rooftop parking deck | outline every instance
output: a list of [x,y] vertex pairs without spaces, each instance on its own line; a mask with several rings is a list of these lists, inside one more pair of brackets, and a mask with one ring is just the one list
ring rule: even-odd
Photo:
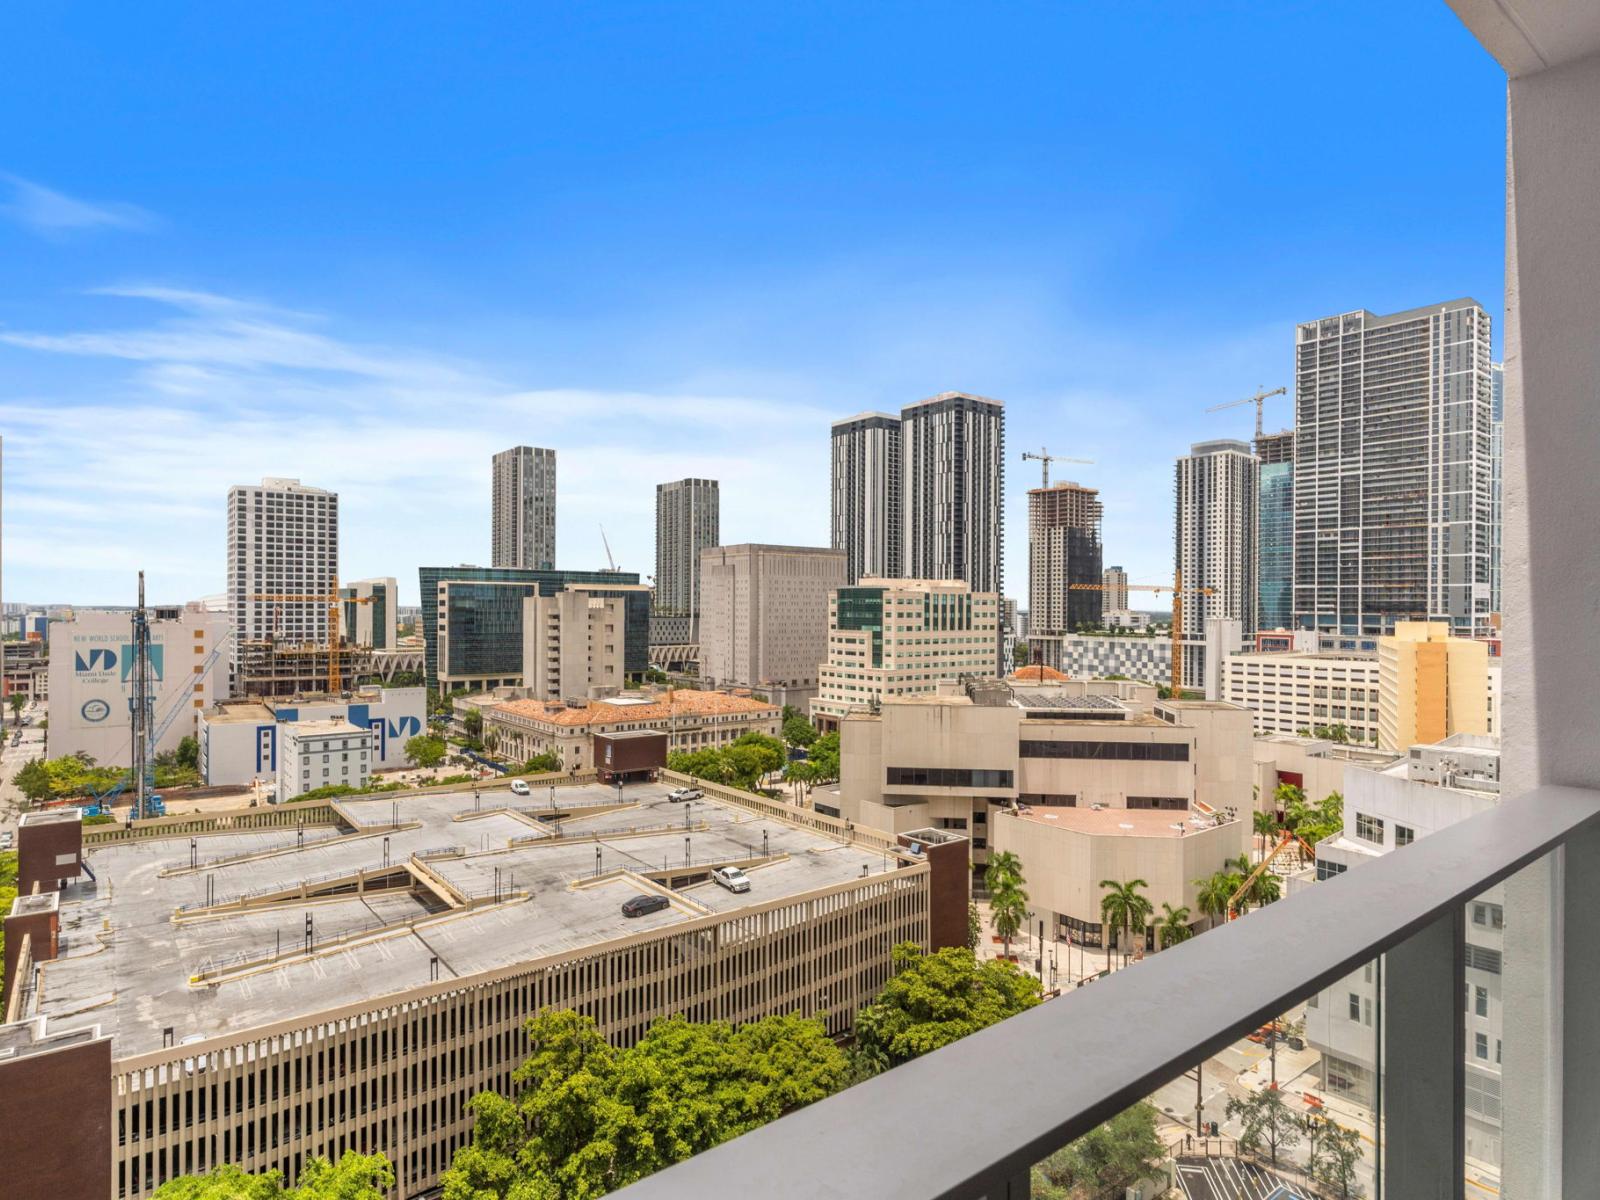
[[[80,880],[62,893],[62,954],[44,967],[32,1015],[47,1015],[54,1030],[99,1024],[121,1058],[175,1044],[371,1001],[414,987],[580,950],[691,920],[794,896],[895,868],[894,856],[852,845],[711,799],[672,804],[665,783],[614,788],[591,783],[517,796],[506,787],[401,798],[375,797],[340,804],[357,828],[308,827],[198,837],[125,842],[92,849],[88,860],[98,881]],[[631,920],[620,913],[625,899],[652,888],[670,894],[670,908]],[[711,866],[742,864],[754,883],[749,893],[733,894],[704,878]]]

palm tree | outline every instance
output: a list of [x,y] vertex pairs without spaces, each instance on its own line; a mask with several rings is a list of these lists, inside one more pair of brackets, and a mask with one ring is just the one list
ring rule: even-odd
[[1161,916],[1157,923],[1158,946],[1163,949],[1186,940],[1194,933],[1189,923],[1190,909],[1186,906],[1174,907],[1171,903],[1163,902]]
[[1260,907],[1278,900],[1281,894],[1280,877],[1268,871],[1264,871],[1253,881],[1249,894],[1249,899],[1253,907]]
[[1277,831],[1279,827],[1275,814],[1256,810],[1253,814],[1253,832],[1261,837],[1270,839]]
[[1028,915],[1028,896],[1019,881],[1015,883],[1007,881],[999,888],[990,892],[991,922],[996,934],[1002,939],[1005,956],[1010,959],[1010,943],[1023,927]]
[[[1148,923],[1153,907],[1150,901],[1140,890],[1149,886],[1146,880],[1136,879],[1121,883],[1110,879],[1099,882],[1105,892],[1101,903],[1102,927],[1113,927],[1129,937],[1135,924],[1142,930]],[[1108,971],[1110,967],[1110,938],[1107,942]],[[1124,937],[1123,953],[1126,962],[1128,950]]]
[[992,893],[1003,889],[1008,884],[1020,886],[1022,882],[1022,870],[1020,860],[1013,851],[991,852],[985,872],[985,887]]
[[1214,925],[1221,919],[1225,919],[1234,887],[1229,886],[1227,873],[1220,871],[1212,873],[1209,877],[1193,880],[1194,885],[1198,888],[1197,904],[1202,914]]

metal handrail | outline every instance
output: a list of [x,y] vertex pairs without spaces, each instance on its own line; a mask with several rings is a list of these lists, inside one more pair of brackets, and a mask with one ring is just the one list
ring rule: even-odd
[[[1025,1195],[1032,1166],[1281,1012],[1443,919],[1458,918],[1463,904],[1586,829],[1600,824],[1600,792],[1546,785],[1158,954],[1062,1000],[1051,1001],[846,1090],[614,1193],[615,1200],[659,1200],[714,1192],[730,1179],[759,1179],[766,1200],[796,1200],[867,1195],[905,1200],[996,1200]],[[1027,1103],[979,1105],[958,1101],[992,1091],[997,1081]]]

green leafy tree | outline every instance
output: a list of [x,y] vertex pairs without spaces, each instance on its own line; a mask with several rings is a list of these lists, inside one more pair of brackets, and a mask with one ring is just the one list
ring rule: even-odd
[[840,735],[836,730],[818,737],[809,748],[809,760],[814,766],[816,773],[815,782],[821,784],[835,781],[840,778]]
[[1019,668],[1029,665],[1031,658],[1030,648],[1025,641],[1018,640],[1014,646],[1013,655],[1014,666]]
[[470,739],[478,740],[482,738],[484,727],[484,719],[481,709],[475,708],[470,708],[463,715],[462,724],[465,735]]
[[912,943],[903,943],[893,950],[895,973],[874,1002],[860,1011],[855,1024],[856,1052],[867,1073],[886,1069],[942,1047],[1039,1003],[1042,995],[1038,980],[1006,960],[978,960],[971,949],[952,947],[928,954]]
[[1279,825],[1274,813],[1261,811],[1254,811],[1252,819],[1253,831],[1256,835],[1271,839],[1278,831]]
[[730,783],[733,778],[733,768],[724,750],[716,748],[706,748],[693,751],[680,751],[669,754],[667,764],[669,769],[696,779],[716,783]]
[[[16,851],[0,852],[0,913],[9,914],[17,893],[18,856]],[[3,922],[0,922],[0,962],[4,962],[4,935]],[[6,999],[3,988],[0,988],[0,1012],[4,1011]]]
[[[1115,927],[1119,934],[1118,939],[1125,961],[1130,951],[1129,942],[1134,927],[1143,931],[1148,924],[1154,908],[1142,890],[1150,885],[1144,879],[1136,879],[1124,882],[1108,879],[1099,882],[1104,892],[1101,903],[1102,927],[1108,930]],[[1108,970],[1110,966],[1111,943],[1108,937],[1106,942]]]
[[445,1200],[576,1200],[600,1196],[833,1093],[850,1081],[850,1061],[828,1036],[821,1021],[794,1015],[771,1017],[735,1028],[726,1023],[696,1024],[679,1017],[657,1021],[635,1047],[617,1050],[603,1039],[592,1019],[568,1010],[545,1010],[526,1023],[532,1053],[513,1075],[519,1093],[514,1099],[484,1091],[469,1101],[475,1120],[471,1143],[458,1151],[442,1182]]
[[53,795],[51,778],[44,759],[36,758],[28,761],[16,773],[13,781],[16,786],[31,803],[36,805],[48,799]]
[[1194,934],[1190,924],[1191,911],[1187,906],[1175,907],[1167,902],[1163,902],[1161,915],[1157,923],[1158,944],[1163,948],[1188,940]]
[[346,1152],[336,1164],[319,1157],[309,1159],[301,1172],[298,1186],[286,1189],[280,1172],[275,1170],[259,1175],[249,1175],[233,1164],[221,1166],[204,1175],[178,1177],[164,1184],[154,1194],[154,1200],[383,1200],[395,1183],[395,1174],[387,1159],[381,1154],[368,1155]]
[[782,725],[783,739],[788,745],[803,749],[808,747],[816,741],[820,735],[816,729],[804,715],[795,710],[789,715],[791,710],[786,705],[786,714]]
[[1277,1088],[1268,1086],[1245,1097],[1230,1098],[1225,1108],[1226,1116],[1241,1123],[1242,1130],[1238,1138],[1238,1146],[1247,1152],[1258,1154],[1266,1147],[1273,1165],[1277,1164],[1279,1151],[1291,1149],[1298,1144],[1301,1136],[1298,1122]]
[[1102,1124],[1055,1153],[1033,1169],[1033,1200],[1073,1200],[1080,1196],[1122,1195],[1125,1190],[1147,1179],[1160,1177],[1165,1148],[1157,1132],[1157,1111],[1149,1103],[1140,1103]]
[[14,724],[20,725],[21,714],[27,704],[27,698],[22,692],[13,692],[9,697],[8,702],[13,715]]
[[976,903],[969,902],[968,911],[968,925],[966,941],[966,946],[970,950],[976,951],[982,939],[982,925],[980,913]]
[[1345,1128],[1331,1121],[1325,1121],[1322,1135],[1320,1161],[1314,1174],[1317,1179],[1336,1192],[1342,1200],[1361,1197],[1363,1191],[1357,1180],[1357,1173],[1362,1157],[1360,1134],[1355,1130]]
[[561,764],[559,757],[554,752],[546,752],[529,758],[522,768],[522,772],[528,774],[535,774],[552,773],[560,770]]
[[433,768],[443,763],[448,748],[445,739],[430,735],[418,735],[407,740],[404,749],[406,759],[415,766],[421,768]]
[[780,770],[786,761],[785,744],[778,738],[755,732],[743,734],[726,748],[726,759],[733,773],[733,783],[746,790],[755,791],[767,774]]

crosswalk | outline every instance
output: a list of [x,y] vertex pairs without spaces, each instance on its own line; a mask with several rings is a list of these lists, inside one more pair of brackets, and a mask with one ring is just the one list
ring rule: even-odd
[[1227,1157],[1208,1158],[1178,1158],[1177,1163],[1177,1177],[1184,1200],[1306,1200],[1301,1193],[1267,1171],[1250,1163]]

